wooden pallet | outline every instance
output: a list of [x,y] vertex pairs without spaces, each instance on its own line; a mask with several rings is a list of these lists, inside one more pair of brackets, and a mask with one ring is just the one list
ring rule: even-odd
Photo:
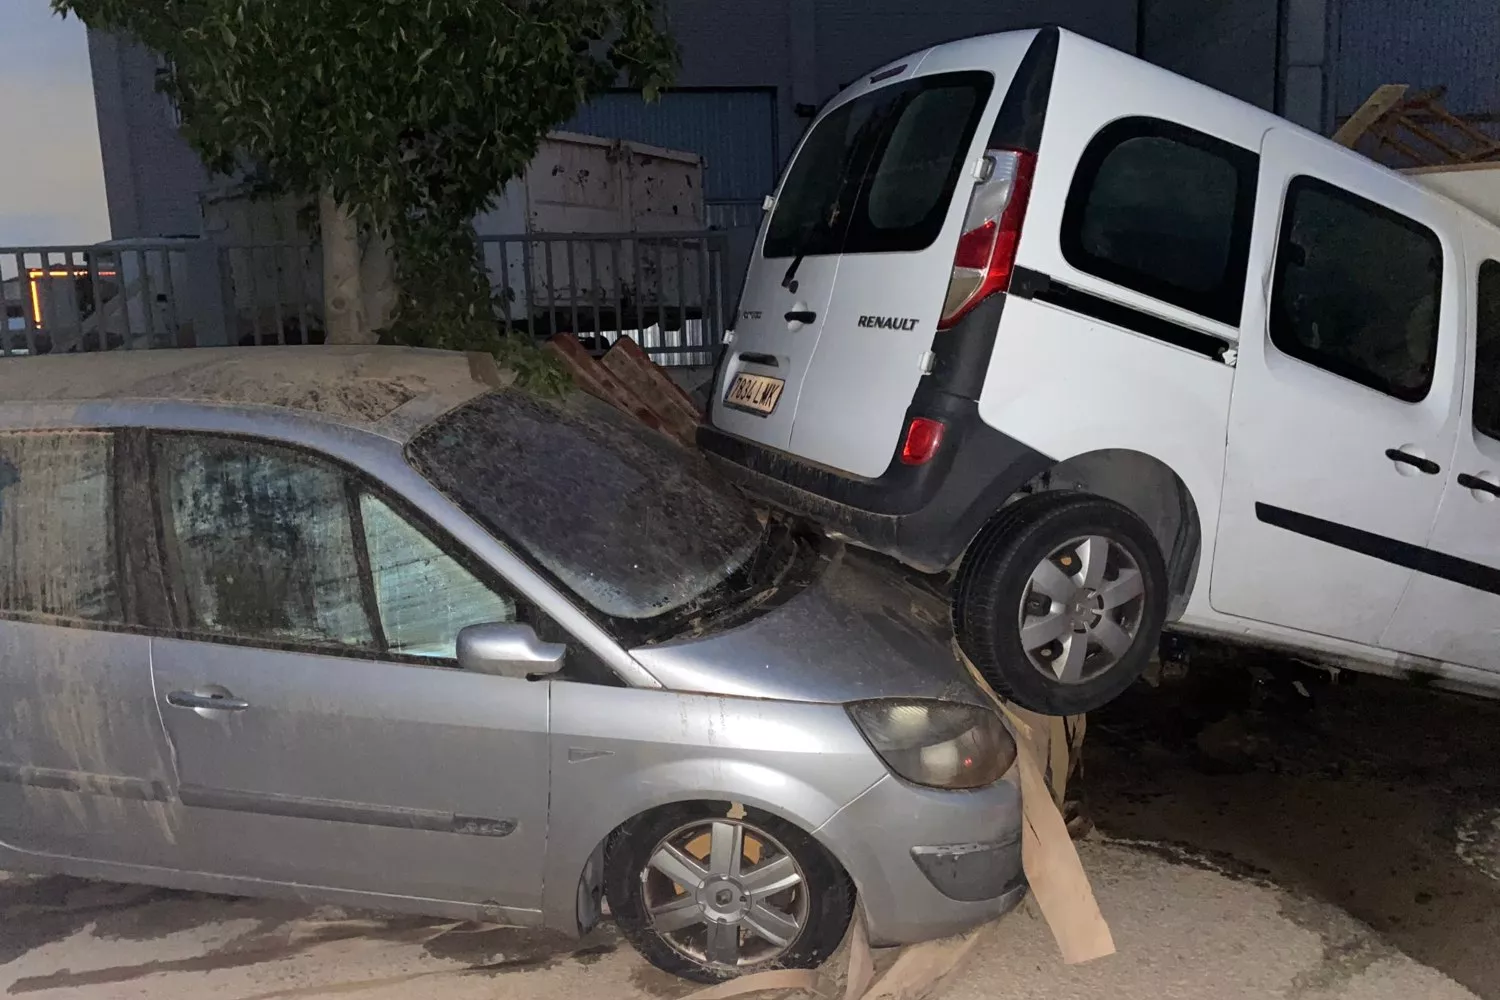
[[570,334],[558,334],[551,338],[544,349],[555,356],[570,373],[579,388],[629,414],[648,426],[689,447],[695,444],[696,429],[702,416],[689,395],[630,338],[622,338],[600,359],[596,359]]
[[1376,89],[1366,101],[1336,132],[1332,139],[1352,149],[1359,149],[1386,163],[1393,157],[1406,161],[1391,165],[1404,167],[1432,167],[1500,162],[1500,141],[1481,130],[1471,118],[1454,114],[1442,105],[1445,89],[1441,87],[1412,94],[1408,85],[1388,84]]

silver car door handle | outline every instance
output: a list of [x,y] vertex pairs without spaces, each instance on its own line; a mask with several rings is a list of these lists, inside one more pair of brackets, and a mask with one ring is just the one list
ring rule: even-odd
[[220,711],[242,711],[251,707],[249,702],[232,696],[217,694],[199,694],[189,691],[172,691],[167,696],[167,701],[171,706],[193,709],[206,709]]

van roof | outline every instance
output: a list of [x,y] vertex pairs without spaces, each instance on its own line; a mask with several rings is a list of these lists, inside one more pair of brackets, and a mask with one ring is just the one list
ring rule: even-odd
[[1422,186],[1440,194],[1481,217],[1491,224],[1500,225],[1500,163],[1488,163],[1447,165],[1406,169],[1401,172]]
[[[304,412],[347,425],[373,428],[409,404],[419,401],[424,423],[490,389],[513,383],[515,374],[499,368],[489,355],[394,347],[358,346],[262,346],[121,351],[0,359],[0,399],[6,409],[42,402],[177,401],[223,406],[259,406]],[[418,429],[411,425],[400,437]]]

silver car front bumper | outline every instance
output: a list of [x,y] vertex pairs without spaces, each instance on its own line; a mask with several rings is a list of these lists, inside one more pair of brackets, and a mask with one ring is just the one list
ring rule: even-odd
[[1018,788],[1008,780],[975,791],[946,791],[917,787],[888,774],[820,827],[814,834],[837,856],[857,886],[872,945],[883,946],[914,943],[956,933],[1004,914],[1023,899],[1026,889],[1021,859],[1021,803]]

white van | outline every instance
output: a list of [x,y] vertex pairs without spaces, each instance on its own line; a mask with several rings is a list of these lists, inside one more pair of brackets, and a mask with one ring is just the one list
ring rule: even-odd
[[1028,707],[1057,714],[1092,710],[1124,690],[1144,667],[1163,628],[1287,648],[1311,660],[1500,691],[1500,376],[1500,229],[1433,191],[1275,116],[1068,32],[1048,29],[986,36],[938,46],[881,68],[834,99],[810,128],[768,208],[700,442],[722,467],[761,498],[816,518],[831,532],[931,573],[950,573],[958,641],[996,688]]

